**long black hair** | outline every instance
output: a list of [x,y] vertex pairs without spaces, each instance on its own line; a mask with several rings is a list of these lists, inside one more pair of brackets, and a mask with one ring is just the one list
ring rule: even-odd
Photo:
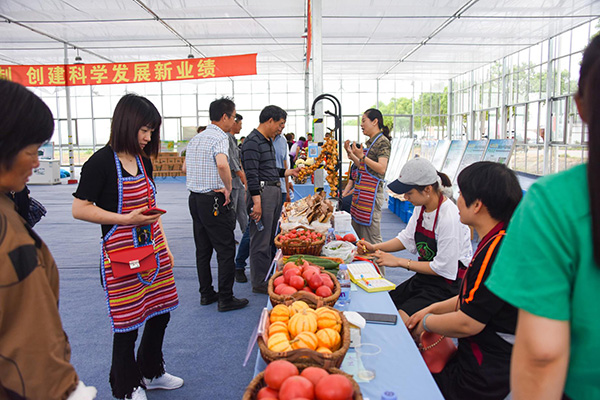
[[390,135],[390,131],[388,126],[384,125],[384,119],[381,112],[377,109],[373,108],[371,108],[367,110],[363,113],[373,122],[376,118],[378,122],[378,127],[383,133],[386,138],[391,141],[392,139]]
[[590,199],[590,206],[592,221],[592,234],[594,258],[597,266],[600,267],[600,35],[596,35],[591,41],[584,52],[583,58],[581,63],[580,76],[577,95],[578,99],[583,106],[583,117],[586,121],[589,129],[588,162],[588,187]]
[[[111,127],[111,134],[109,140],[109,144],[115,152],[125,152],[131,155],[149,156],[157,156],[160,146],[160,128],[162,119],[156,107],[147,98],[134,94],[126,94],[119,101],[114,112]],[[142,149],[139,144],[138,139],[138,131],[145,126],[153,130],[150,142]]]
[[54,129],[54,122],[52,114],[47,105],[36,95],[20,84],[0,79],[0,167],[9,170],[12,166],[15,158],[20,151],[26,147],[35,144],[41,144],[51,139]]

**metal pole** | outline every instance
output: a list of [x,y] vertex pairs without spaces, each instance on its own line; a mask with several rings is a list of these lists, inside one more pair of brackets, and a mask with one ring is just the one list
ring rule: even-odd
[[554,48],[555,38],[550,38],[548,41],[548,64],[546,84],[546,122],[544,140],[544,150],[543,173],[545,175],[549,174],[551,165],[549,161],[550,154],[550,144],[552,133],[552,122],[553,112],[552,114],[553,101],[552,97],[554,85]]
[[447,114],[448,120],[448,128],[446,136],[447,140],[452,138],[453,123],[454,103],[453,80],[451,79],[449,80],[448,89]]
[[[65,86],[66,96],[67,118],[68,143],[69,153],[69,165],[70,175],[71,179],[67,180],[69,184],[73,183],[77,183],[77,179],[75,178],[74,157],[73,141],[72,126],[71,109],[70,88],[68,82],[68,74],[66,74],[66,82]],[[68,58],[68,50],[66,42],[64,45],[64,64],[66,69],[69,63]]]
[[[313,0],[311,9],[312,15],[312,23],[313,61],[313,94],[317,96],[323,93],[323,56],[322,33],[322,0]],[[323,123],[318,123],[314,124],[313,141],[318,143],[323,141],[324,135],[324,120]],[[318,169],[315,173],[315,189],[319,189],[324,187],[324,170]],[[314,119],[323,119],[323,103],[319,101],[316,105]]]

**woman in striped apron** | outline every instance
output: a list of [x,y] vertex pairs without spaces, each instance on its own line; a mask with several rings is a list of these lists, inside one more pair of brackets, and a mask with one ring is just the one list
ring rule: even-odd
[[[173,258],[164,235],[159,214],[144,215],[145,210],[156,207],[156,189],[151,179],[152,165],[147,156],[158,154],[161,118],[155,106],[145,98],[130,93],[119,100],[113,116],[109,144],[94,154],[84,165],[73,205],[74,218],[101,224],[103,233],[101,249],[101,277],[114,336],[110,381],[113,394],[116,398],[146,399],[145,389],[175,389],[183,385],[183,380],[165,372],[162,349],[165,330],[170,318],[170,312],[178,306],[178,299],[172,270]],[[127,263],[133,249],[146,252],[147,256]],[[145,324],[144,331],[136,357],[134,352],[138,329]],[[123,273],[118,267],[122,258],[126,258],[125,265],[139,269]]]
[[389,132],[389,128],[384,125],[383,117],[380,111],[376,109],[369,109],[362,115],[361,126],[363,133],[370,138],[365,144],[367,148],[366,153],[361,146],[345,141],[345,147],[349,159],[358,167],[352,177],[355,182],[351,207],[352,225],[359,238],[363,238],[370,243],[382,243],[380,227],[381,211],[384,199],[383,179],[386,171],[391,149]]

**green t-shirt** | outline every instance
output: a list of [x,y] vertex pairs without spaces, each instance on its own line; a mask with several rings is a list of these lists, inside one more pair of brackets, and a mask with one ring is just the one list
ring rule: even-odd
[[591,224],[591,218],[587,180],[587,165],[580,165],[562,173],[542,178],[532,186],[513,215],[504,240],[486,285],[496,295],[518,308],[549,319],[569,321],[571,332],[571,351],[565,393],[573,399],[600,399],[600,292],[600,268],[594,263]]

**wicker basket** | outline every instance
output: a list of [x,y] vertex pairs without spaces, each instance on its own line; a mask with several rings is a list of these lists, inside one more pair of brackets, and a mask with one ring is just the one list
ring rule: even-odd
[[[243,396],[242,400],[256,400],[258,392],[266,385],[264,381],[264,372],[261,372],[255,376],[246,389]],[[361,391],[359,386],[352,376],[344,372],[337,368],[325,368],[331,374],[338,374],[343,375],[350,379],[350,383],[351,382],[354,389],[354,394],[351,400],[362,400],[363,398]],[[301,364],[295,364],[298,368],[300,372],[301,371],[308,367],[313,365]]]
[[[294,255],[295,254],[320,255],[322,249],[325,243],[325,238],[324,234],[320,241],[308,243],[299,239],[291,239],[282,244],[281,239],[282,234],[280,234],[275,237],[274,242],[275,246],[281,249],[284,256]],[[298,227],[294,229],[301,231],[314,232],[314,230],[303,227]]]
[[341,347],[332,353],[321,353],[314,350],[306,349],[300,349],[283,352],[277,352],[270,350],[264,340],[262,334],[258,338],[258,346],[262,357],[267,364],[275,360],[284,359],[289,361],[327,368],[336,367],[340,367],[347,352],[350,346],[350,330],[349,323],[341,312],[330,307],[327,307],[339,313],[342,321],[342,325],[340,334],[341,338]]
[[274,280],[283,274],[283,271],[276,272],[269,280],[268,285],[268,292],[272,305],[283,304],[289,305],[295,301],[301,300],[306,302],[312,308],[318,308],[322,306],[329,306],[333,307],[339,298],[341,291],[340,285],[335,275],[327,271],[322,270],[321,272],[329,275],[332,280],[334,287],[332,295],[324,298],[316,295],[316,294],[307,292],[303,290],[298,291],[291,295],[279,295],[274,292]]

